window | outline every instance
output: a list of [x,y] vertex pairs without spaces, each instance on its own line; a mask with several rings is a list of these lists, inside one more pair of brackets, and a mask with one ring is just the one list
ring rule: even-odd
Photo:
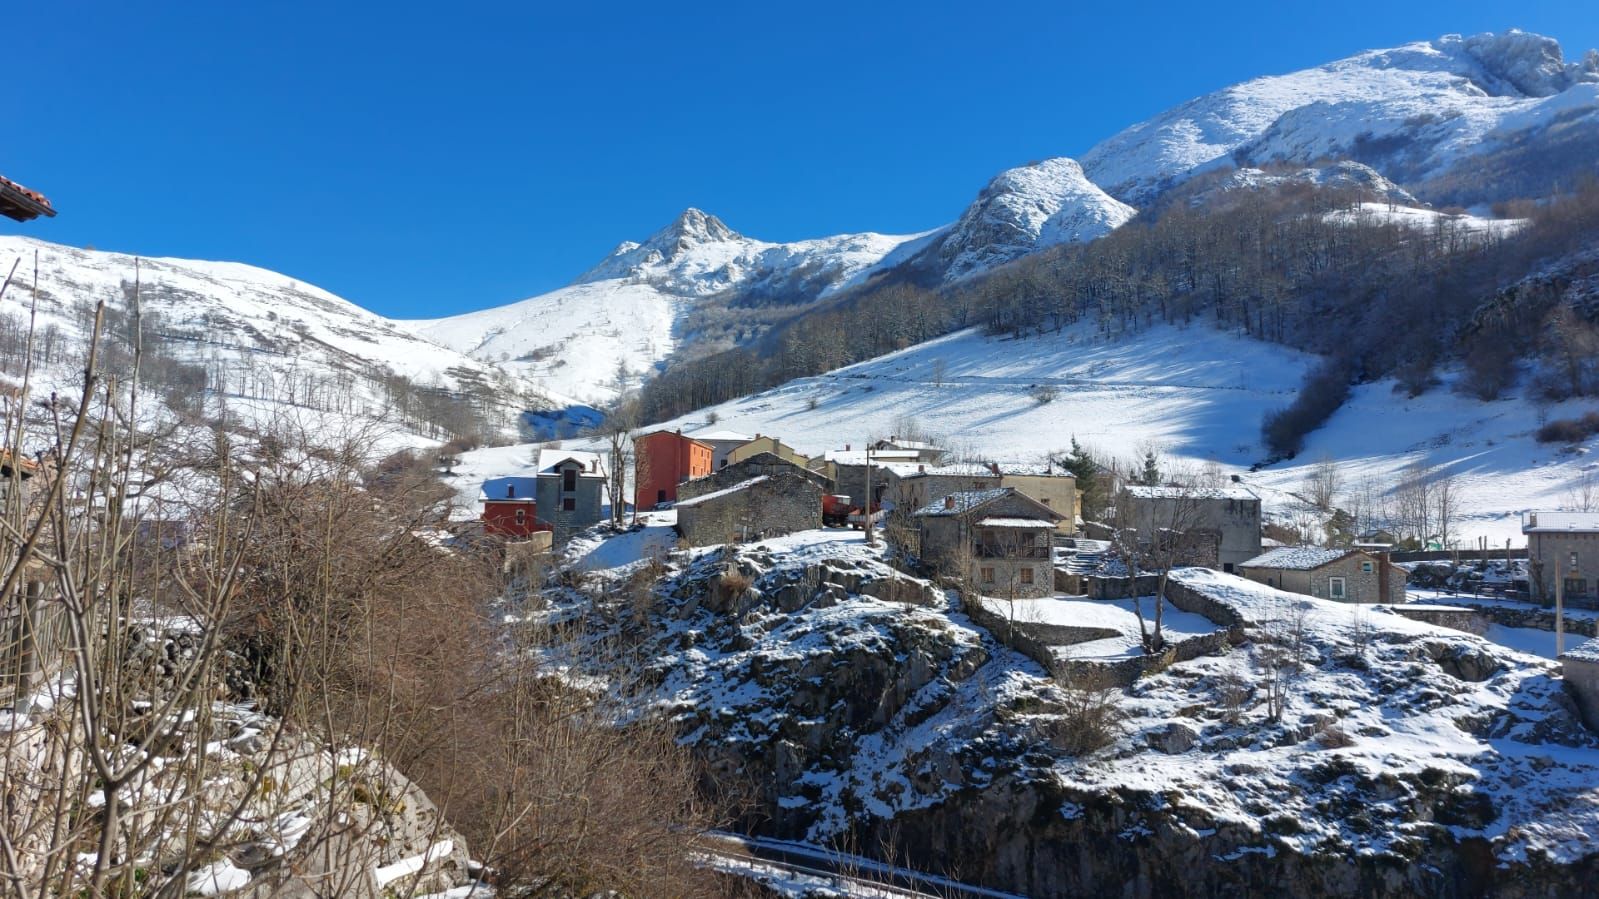
[[1568,571],[1575,571],[1579,568],[1577,551],[1571,551],[1569,554]]
[[518,525],[524,524],[526,519],[526,510],[521,508],[515,509],[515,520]]
[[1031,568],[1023,568],[1020,572],[1020,583],[1024,585],[1031,585],[1035,583],[1034,577],[1036,572]]
[[1223,567],[1224,573],[1234,573],[1234,563],[1224,563]]
[[562,510],[568,512],[575,511],[575,497],[566,497],[562,499]]
[[1360,570],[1363,573],[1371,574],[1374,570],[1373,562],[1369,561],[1362,561]]
[[1329,577],[1328,582],[1328,595],[1330,599],[1341,600],[1346,598],[1345,578],[1341,577]]
[[576,469],[568,468],[563,471],[563,482],[562,487],[563,491],[570,492],[575,491],[576,487],[577,473]]
[[662,503],[667,501],[667,492],[663,489],[657,490],[657,503]]
[[995,569],[992,567],[982,567],[980,570],[981,581],[986,584],[990,584],[994,583],[995,577]]

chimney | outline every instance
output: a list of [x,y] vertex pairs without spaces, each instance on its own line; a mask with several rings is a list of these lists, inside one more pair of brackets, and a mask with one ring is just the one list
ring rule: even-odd
[[515,494],[515,487],[514,483],[507,483],[507,498],[514,498]]
[[953,495],[949,495],[944,498],[944,508],[952,511],[955,507],[955,499]]
[[847,443],[843,449],[847,452],[851,450],[851,444]]
[[997,463],[993,462],[989,462],[988,466],[992,473],[997,476],[1001,474],[1000,468]]
[[926,469],[924,464],[918,464],[918,473],[925,473]]

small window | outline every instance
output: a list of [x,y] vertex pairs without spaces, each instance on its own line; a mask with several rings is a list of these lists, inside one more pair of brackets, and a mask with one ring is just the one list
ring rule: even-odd
[[519,508],[515,510],[515,520],[518,525],[524,524],[526,519],[526,510]]
[[1577,551],[1571,551],[1569,555],[1568,570],[1574,571],[1579,568],[1578,557]]
[[657,490],[657,503],[662,503],[667,501],[667,492],[663,489]]
[[1374,564],[1370,561],[1361,561],[1361,572],[1368,574],[1374,572]]
[[1345,578],[1341,577],[1329,577],[1328,582],[1328,595],[1330,599],[1338,600],[1342,600],[1346,598]]
[[1024,585],[1030,585],[1034,584],[1035,571],[1031,568],[1023,568],[1020,572],[1020,583]]
[[995,569],[992,567],[982,567],[980,571],[982,583],[993,584],[995,579]]
[[563,471],[563,490],[569,492],[576,490],[577,474],[576,469],[568,468]]
[[568,512],[575,511],[575,497],[566,497],[562,499],[562,510]]

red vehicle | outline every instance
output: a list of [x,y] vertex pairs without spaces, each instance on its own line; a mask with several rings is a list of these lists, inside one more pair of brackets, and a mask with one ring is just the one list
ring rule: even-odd
[[[864,529],[866,518],[863,508],[851,504],[849,495],[833,494],[822,496],[822,515],[823,525],[827,527],[841,527],[848,526],[857,529]],[[874,524],[881,522],[884,516],[880,506],[874,505],[871,510],[871,519]]]

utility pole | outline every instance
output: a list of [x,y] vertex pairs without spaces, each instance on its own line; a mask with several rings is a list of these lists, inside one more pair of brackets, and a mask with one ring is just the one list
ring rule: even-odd
[[872,505],[872,451],[870,439],[867,440],[865,451],[865,493],[863,507],[865,541],[868,546],[875,546],[875,536],[873,524]]
[[1555,582],[1555,628],[1556,658],[1563,654],[1564,633],[1563,616],[1563,587],[1565,568],[1564,559],[1556,559]]

